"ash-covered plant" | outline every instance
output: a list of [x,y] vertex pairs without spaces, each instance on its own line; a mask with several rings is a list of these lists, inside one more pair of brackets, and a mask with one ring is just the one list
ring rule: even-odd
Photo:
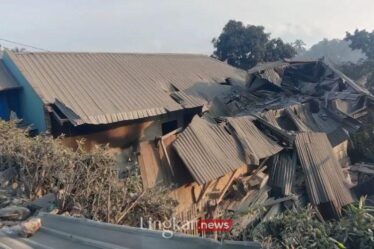
[[374,248],[374,239],[373,235],[374,227],[374,218],[372,215],[374,208],[364,207],[364,199],[361,199],[358,203],[349,205],[344,208],[342,217],[338,220],[334,220],[322,222],[318,218],[316,213],[312,207],[308,207],[296,210],[289,210],[279,215],[268,221],[261,223],[253,229],[245,232],[251,235],[247,239],[258,241],[262,243],[263,248],[287,249],[302,248],[310,248],[323,249],[327,248],[342,249],[369,249]]
[[368,124],[361,128],[361,130],[356,133],[352,134],[351,139],[351,141],[349,151],[350,152],[352,161],[357,162],[363,162],[361,161],[370,162],[374,162],[374,125],[372,124]]
[[88,218],[117,224],[138,225],[141,217],[149,217],[163,221],[169,219],[176,204],[172,199],[168,197],[166,188],[160,187],[150,190],[144,189],[141,178],[136,168],[132,169],[123,180],[118,179],[117,162],[106,146],[97,146],[88,152],[83,149],[83,141],[78,142],[78,148],[73,150],[64,146],[61,138],[54,139],[47,135],[41,135],[34,137],[29,137],[26,130],[16,128],[16,122],[5,122],[0,120],[0,170],[15,169],[17,175],[15,180],[22,186],[25,195],[31,200],[51,192],[56,194],[58,200],[57,204],[60,212],[78,212]]
[[369,249],[374,248],[374,208],[372,207],[365,206],[365,198],[361,198],[356,205],[350,205],[346,207],[343,211],[343,215],[341,219],[335,222],[330,222],[331,230],[330,235],[337,240],[342,242],[346,248]]
[[306,208],[295,211],[291,210],[285,212],[266,222],[260,223],[256,228],[251,231],[251,239],[261,242],[264,248],[278,249],[305,248],[314,248],[318,249],[335,248],[335,242],[329,239],[328,230],[324,224],[318,220],[314,211],[310,206]]

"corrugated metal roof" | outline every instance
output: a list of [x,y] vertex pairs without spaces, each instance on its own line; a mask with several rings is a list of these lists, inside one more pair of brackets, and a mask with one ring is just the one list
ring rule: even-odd
[[[264,119],[276,127],[282,129],[289,131],[314,132],[322,132],[327,133],[331,144],[335,146],[348,139],[349,137],[347,133],[343,131],[347,126],[334,118],[331,113],[326,111],[326,109],[322,108],[316,113],[312,113],[310,109],[311,108],[309,104],[297,104],[299,105],[294,105],[287,108],[276,110],[270,110],[266,112],[261,114]],[[283,126],[279,125],[283,117]],[[284,127],[286,123],[289,126],[288,129]],[[290,122],[294,124],[294,127],[290,126]]]
[[110,248],[115,249],[186,249],[192,248],[199,249],[258,249],[262,248],[258,242],[242,241],[235,241],[227,240],[220,242],[210,239],[186,235],[178,233],[171,234],[167,230],[163,236],[163,231],[147,230],[149,229],[117,225],[94,221],[85,219],[54,215],[43,213],[40,216],[42,223],[42,228],[29,238],[25,238],[12,234],[8,234],[4,228],[0,233],[0,248],[15,249],[27,249],[34,248],[47,249],[64,249],[68,248],[77,249],[88,249],[93,248],[102,249],[106,249]]
[[247,72],[250,74],[257,73],[266,70],[278,68],[283,68],[289,66],[289,63],[284,61],[274,61],[276,62],[272,62],[260,63],[253,67],[248,70]]
[[349,190],[344,184],[344,178],[342,169],[334,155],[334,153],[326,134],[324,133],[316,133],[308,132],[306,133],[299,133],[296,135],[295,144],[297,151],[306,179],[306,184],[310,200],[315,206],[321,207],[320,212],[324,214],[325,217],[333,217],[340,214],[342,207],[354,201]]
[[297,158],[295,152],[288,152],[284,151],[276,155],[272,158],[272,162],[271,166],[269,170],[270,173],[269,184],[276,193],[275,194],[283,196],[287,196],[292,194],[292,186],[294,179],[297,163]]
[[234,138],[222,127],[210,123],[204,119],[197,116],[195,116],[190,124],[177,138],[173,145],[177,152],[196,181],[201,184],[207,183],[220,177],[244,165],[245,165],[244,159],[239,147]]
[[208,101],[201,99],[203,98],[196,97],[190,94],[186,93],[184,92],[186,91],[178,91],[172,93],[171,96],[174,100],[180,104],[185,108],[193,108],[200,107],[206,104],[207,102]]
[[18,88],[20,87],[16,81],[7,69],[4,64],[2,60],[0,58],[0,91],[3,91]]
[[73,124],[78,125],[85,123],[92,124],[104,124],[127,120],[131,120],[163,114],[167,112],[183,109],[183,107],[174,101],[170,96],[168,89],[175,88],[179,90],[185,90],[197,83],[214,82],[224,82],[227,77],[245,81],[245,72],[214,59],[203,55],[167,54],[135,54],[113,53],[55,53],[51,52],[33,53],[9,53],[11,58],[38,94],[46,104],[58,103],[57,105]]
[[269,138],[260,131],[252,122],[253,117],[249,116],[242,116],[244,117],[228,118],[228,124],[231,129],[233,133],[239,141],[244,151],[245,156],[247,164],[253,164],[258,165],[260,159],[266,158],[271,156],[281,151],[283,148],[274,141]]
[[279,124],[278,120],[283,113],[283,109],[279,110],[271,110],[261,113],[261,117],[263,118],[272,125],[280,129],[282,129]]

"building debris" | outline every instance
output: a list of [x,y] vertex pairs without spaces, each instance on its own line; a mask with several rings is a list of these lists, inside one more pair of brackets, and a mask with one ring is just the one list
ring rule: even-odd
[[322,133],[305,133],[297,133],[295,144],[297,151],[306,179],[306,185],[311,203],[318,207],[320,212],[325,217],[333,218],[339,216],[341,212],[341,208],[346,205],[353,202],[353,199],[349,190],[344,184],[344,177],[342,169],[334,155],[331,145],[328,141],[326,134]]
[[272,187],[272,191],[275,196],[288,196],[292,194],[293,189],[292,189],[294,181],[297,164],[297,160],[296,153],[292,152],[288,152],[284,151],[276,155],[272,158],[272,162],[269,170],[270,178],[270,182],[268,185]]
[[224,128],[216,124],[213,124],[202,118],[195,116],[191,123],[177,138],[173,145],[177,152],[184,162],[198,183],[204,184],[216,179],[244,165],[243,155],[238,149],[234,139]]
[[[131,203],[136,203],[142,194],[162,185],[171,186],[167,196],[179,202],[173,211],[175,216],[188,221],[202,219],[233,218],[235,228],[229,233],[236,238],[248,227],[253,228],[282,212],[311,204],[320,220],[339,218],[343,207],[353,202],[357,196],[365,193],[372,182],[374,167],[368,164],[352,165],[347,151],[351,135],[357,132],[372,116],[373,95],[323,60],[313,61],[284,61],[261,64],[245,72],[203,56],[100,54],[9,53],[5,55],[4,64],[20,78],[21,72],[39,97],[40,115],[45,118],[36,125],[41,130],[47,127],[49,118],[52,134],[57,135],[66,130],[72,131],[64,140],[68,145],[78,137],[86,138],[94,144],[108,142],[121,158],[123,173],[129,168],[139,170],[144,189],[142,193],[131,197],[126,209],[119,206],[115,213],[109,207],[102,212],[108,221],[118,221],[118,217],[131,211]],[[52,211],[54,200],[52,194],[28,204],[31,210]],[[76,223],[68,217],[57,217],[46,215],[47,227],[66,218],[68,223]],[[13,182],[5,171],[0,178],[3,186]],[[210,236],[193,228],[182,231],[194,235]],[[82,215],[80,205],[75,205],[70,215]],[[124,183],[129,176],[124,175],[115,181],[105,178],[109,182]],[[70,87],[79,85],[79,97]],[[212,238],[223,239],[226,235],[215,233]],[[44,77],[48,77],[50,85],[62,87],[47,87]],[[87,228],[85,222],[76,222],[78,227]],[[101,92],[86,89],[93,84]],[[94,224],[88,228],[94,230],[103,226]],[[66,79],[62,76],[65,71],[72,74]],[[103,236],[100,243],[109,243]],[[60,66],[66,64],[66,68],[60,72]],[[69,237],[72,231],[62,231]],[[93,238],[80,238],[81,242]]]

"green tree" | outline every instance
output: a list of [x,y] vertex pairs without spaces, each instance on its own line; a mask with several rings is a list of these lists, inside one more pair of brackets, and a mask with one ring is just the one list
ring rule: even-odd
[[306,50],[306,44],[300,39],[299,39],[295,41],[291,44],[296,51],[298,55],[304,53]]
[[248,69],[260,62],[265,62],[274,61],[286,58],[291,58],[296,54],[296,50],[289,44],[283,42],[280,38],[276,39],[270,39],[270,33],[265,33],[264,26],[244,25],[241,21],[230,20],[225,26],[219,37],[212,40],[213,45],[215,49],[213,56],[223,61],[227,61],[228,64],[244,69]]
[[350,42],[350,47],[353,49],[361,49],[366,55],[369,59],[373,60],[374,58],[374,31],[371,32],[371,33],[365,30],[360,30],[356,29],[353,34],[352,34],[348,32],[346,34],[345,40]]
[[363,77],[367,78],[365,86],[373,93],[374,91],[374,31],[370,32],[364,30],[360,30],[356,29],[352,34],[348,32],[346,34],[345,40],[350,43],[350,47],[354,50],[360,50],[364,52],[367,57],[367,59],[358,64],[345,65],[343,68],[343,72],[354,79],[358,80]]

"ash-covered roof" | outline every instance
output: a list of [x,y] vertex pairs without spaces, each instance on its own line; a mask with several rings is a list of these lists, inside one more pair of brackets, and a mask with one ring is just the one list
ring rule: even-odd
[[299,158],[301,164],[306,177],[306,185],[311,202],[316,206],[325,205],[324,208],[320,209],[324,216],[333,217],[340,214],[342,207],[354,201],[349,190],[345,185],[343,172],[339,163],[335,157],[332,147],[325,133],[320,133],[306,132],[304,133],[298,133],[296,136],[295,145]]
[[104,124],[155,116],[182,109],[184,108],[170,97],[170,92],[188,89],[198,83],[216,83],[225,82],[227,78],[232,78],[245,81],[245,72],[207,56],[201,55],[177,54],[136,54],[114,53],[64,53],[52,52],[30,53],[16,53],[8,52],[8,54],[21,72],[41,98],[45,104],[55,104],[74,125],[87,124]]
[[210,123],[206,120],[197,116],[195,116],[189,126],[181,133],[173,144],[174,147],[196,181],[201,184],[209,182],[237,169],[245,164],[242,153],[234,138],[222,127]]

